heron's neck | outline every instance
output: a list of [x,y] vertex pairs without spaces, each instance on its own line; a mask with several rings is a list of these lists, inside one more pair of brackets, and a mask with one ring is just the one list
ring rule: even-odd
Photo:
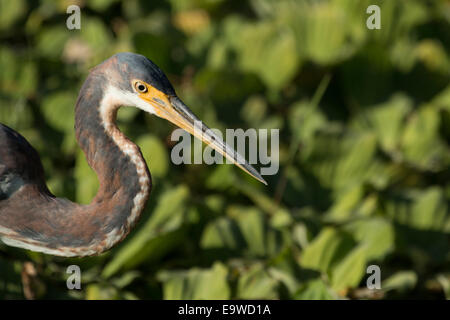
[[88,208],[90,216],[96,216],[106,233],[108,246],[111,246],[125,237],[138,220],[150,193],[151,181],[149,172],[139,148],[124,135],[118,128],[115,122],[117,111],[121,105],[116,93],[111,87],[99,89],[93,89],[99,87],[95,78],[89,77],[80,92],[75,111],[75,122],[76,136],[79,144],[86,156],[87,161],[97,174],[100,185],[98,193]]

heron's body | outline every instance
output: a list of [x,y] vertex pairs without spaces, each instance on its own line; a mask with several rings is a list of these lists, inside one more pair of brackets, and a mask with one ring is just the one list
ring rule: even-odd
[[[109,249],[124,238],[136,224],[143,210],[151,190],[151,179],[149,171],[138,147],[125,136],[115,125],[115,119],[118,108],[123,105],[135,105],[144,110],[169,120],[182,127],[190,127],[189,117],[195,118],[176,96],[172,86],[160,69],[145,57],[128,53],[116,54],[92,70],[80,91],[75,110],[75,127],[77,140],[84,153],[89,164],[95,171],[101,184],[98,193],[89,205],[81,205],[53,196],[46,187],[42,165],[37,153],[23,137],[12,129],[0,124],[0,239],[9,245],[60,256],[84,256],[97,254]],[[142,83],[147,86],[145,93],[136,91]],[[132,89],[135,79],[139,79],[137,87]],[[157,102],[145,103],[140,99],[147,101],[151,98]],[[185,125],[183,118],[187,112],[188,116]]]

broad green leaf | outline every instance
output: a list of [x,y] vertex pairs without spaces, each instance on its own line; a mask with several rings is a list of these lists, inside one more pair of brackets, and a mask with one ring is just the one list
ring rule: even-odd
[[441,140],[439,136],[440,115],[437,110],[430,105],[421,108],[409,119],[402,138],[402,149],[404,153],[404,158],[418,167],[430,170],[439,170],[446,163],[448,164],[450,155],[448,148]]
[[294,298],[298,300],[332,300],[337,298],[324,282],[322,279],[314,279],[316,280],[311,280],[302,285],[295,295]]
[[248,98],[241,111],[242,118],[246,120],[250,125],[255,126],[263,121],[266,115],[267,110],[267,106],[266,102],[264,98],[260,96],[253,96]]
[[341,292],[346,289],[351,288],[357,287],[363,276],[365,275],[367,258],[366,253],[366,245],[360,245],[355,248],[342,259],[332,270],[331,284],[334,290]]
[[118,123],[128,123],[134,120],[132,119],[138,114],[140,110],[138,108],[132,107],[123,107],[118,109],[117,118]]
[[[291,221],[290,215],[286,208],[275,202],[272,198],[268,196],[258,188],[255,187],[249,184],[241,183],[237,183],[235,187],[248,196],[254,203],[257,207],[272,217],[272,221],[271,222],[274,227],[277,222],[280,224],[287,223]],[[260,187],[260,185],[257,186]]]
[[41,109],[43,114],[50,125],[59,130],[65,132],[70,132],[74,130],[74,107],[76,100],[76,96],[71,92],[62,91],[54,93],[48,96],[43,100]]
[[63,52],[66,42],[69,38],[70,34],[66,27],[64,23],[57,26],[54,26],[40,30],[37,40],[37,48],[40,54],[46,57],[54,59],[59,59]]
[[435,187],[431,187],[421,192],[415,191],[405,192],[391,199],[387,199],[385,208],[388,215],[393,217],[397,221],[410,227],[420,230],[442,230],[448,217],[448,208],[444,199],[444,195],[442,189]]
[[447,275],[443,274],[439,274],[437,277],[437,280],[440,284],[445,294],[446,299],[449,300],[450,298],[450,277],[447,273]]
[[274,230],[269,228],[263,214],[258,210],[254,208],[232,207],[229,212],[230,215],[234,217],[245,240],[247,247],[248,253],[253,256],[264,256],[279,251],[279,240],[278,233]]
[[236,180],[236,174],[231,166],[231,165],[222,164],[217,166],[213,171],[211,175],[207,178],[206,183],[206,187],[221,191],[225,190],[231,186],[233,186]]
[[21,94],[29,96],[35,94],[38,82],[37,77],[38,79],[38,71],[36,65],[32,61],[28,61],[23,63],[21,70],[20,76],[18,81],[19,85],[18,92]]
[[361,135],[351,134],[340,136],[333,134],[322,134],[314,138],[311,152],[306,154],[306,158],[302,161],[304,165],[308,166],[317,177],[323,185],[337,189],[348,187],[365,180],[370,175],[370,170],[374,165],[373,159],[376,149],[376,140],[375,135],[366,133]]
[[381,286],[383,290],[388,291],[396,290],[399,291],[403,291],[410,290],[414,288],[416,284],[418,279],[417,274],[413,271],[399,271],[388,278],[382,281]]
[[5,0],[0,0],[0,30],[6,29],[13,25],[23,14],[27,10],[27,6],[24,0],[11,1]]
[[328,272],[331,266],[348,253],[353,245],[353,240],[347,235],[335,229],[327,227],[322,229],[322,231],[316,237],[304,250],[300,259],[301,267],[315,269],[324,272]]
[[258,210],[254,208],[238,207],[230,207],[229,212],[230,218],[220,218],[213,222],[207,225],[201,240],[202,247],[206,249],[224,249],[233,251],[240,250],[245,250],[245,253],[251,256],[265,256],[279,251],[280,247],[280,233],[274,229],[270,228],[262,213]]
[[440,263],[446,260],[449,250],[448,233],[447,229],[449,224],[450,219],[448,213],[447,204],[444,200],[444,194],[442,189],[436,187],[432,187],[424,190],[405,190],[389,197],[385,196],[382,202],[383,206],[381,212],[395,221],[395,232],[396,246],[400,252],[408,253],[415,262],[423,261]]
[[[344,9],[333,6],[328,2],[323,2],[311,4],[303,2],[298,7],[292,6],[285,10],[289,10],[286,15],[289,24],[292,28],[296,37],[297,48],[302,54],[316,63],[326,65],[338,62],[352,53],[357,42],[348,41],[354,30],[348,30],[353,26],[347,23],[351,17],[347,17]],[[282,21],[282,15],[278,18]]]
[[277,292],[277,288],[278,284],[276,280],[271,277],[269,273],[265,270],[262,264],[255,264],[240,277],[238,281],[237,290],[237,298],[242,299],[276,299],[278,296]]
[[306,225],[301,223],[300,223],[293,225],[292,236],[293,240],[302,248],[305,248],[309,243],[308,237],[309,237],[308,229]]
[[340,221],[344,221],[350,217],[358,204],[359,204],[363,196],[364,192],[362,185],[357,185],[350,188],[340,193],[336,196],[337,200],[332,206],[327,213],[326,218],[332,221],[336,222]]
[[312,143],[312,139],[318,130],[323,128],[328,124],[325,117],[320,110],[320,109],[308,102],[304,101],[301,101],[294,104],[291,108],[289,119],[290,129],[291,127],[292,132],[296,135],[297,141],[307,144]]
[[111,282],[118,288],[122,289],[127,286],[140,276],[140,273],[136,271],[130,271],[125,273],[118,278],[116,279],[112,279],[112,281]]
[[450,112],[450,85],[449,85],[443,89],[437,96],[433,98],[432,103],[432,104],[437,106]]
[[449,215],[448,207],[444,198],[442,190],[436,187],[434,187],[423,191],[417,198],[417,200],[412,208],[410,217],[408,218],[410,227],[412,226],[418,229],[435,230],[441,230],[445,223],[445,222]]
[[394,250],[395,246],[395,231],[391,223],[381,218],[374,218],[366,220],[357,220],[344,227],[352,234],[357,242],[365,246],[365,255],[367,260],[376,259],[381,259]]
[[264,220],[263,215],[256,210],[251,209],[246,212],[242,211],[238,212],[235,211],[237,222],[239,226],[242,231],[243,235],[246,240],[249,251],[253,254],[258,256],[262,256],[266,254],[266,245],[265,228],[265,224]]
[[287,246],[273,259],[271,259],[271,263],[267,270],[272,278],[280,283],[280,298],[284,298],[287,289],[290,299],[296,293],[300,286],[311,279],[319,276],[319,272],[303,269],[300,266],[298,262],[298,252],[294,246]]
[[418,43],[415,49],[415,54],[427,67],[429,69],[436,72],[442,72],[446,77],[450,76],[450,60],[443,45],[438,41],[429,39],[425,39]]
[[245,241],[235,221],[231,219],[227,218],[220,218],[206,226],[204,233],[202,237],[201,244],[202,248],[208,249],[217,248],[225,248],[231,250],[237,250],[245,246]]
[[96,174],[89,166],[87,162],[85,154],[80,150],[79,150],[76,157],[76,164],[74,174],[77,183],[76,186],[76,199],[78,203],[85,204],[89,204],[97,193],[99,186],[99,182]]
[[158,258],[182,240],[182,232],[181,228],[183,223],[185,210],[185,204],[189,195],[188,187],[181,185],[166,192],[160,198],[156,207],[151,215],[148,219],[130,239],[120,247],[112,260],[107,264],[102,273],[105,278],[109,277],[122,268],[131,268],[136,266],[143,262]]
[[227,281],[228,271],[227,267],[220,263],[215,263],[211,269],[203,269],[193,268],[188,271],[182,271],[178,272],[174,271],[167,271],[161,272],[158,276],[159,280],[163,282],[163,298],[167,300],[200,300],[205,299],[222,300],[230,298],[230,289]]
[[389,100],[382,104],[369,107],[367,111],[362,113],[361,118],[357,118],[361,126],[365,125],[368,121],[370,126],[372,127],[382,148],[388,152],[392,152],[393,153],[398,152],[401,142],[401,135],[406,116],[411,109],[412,102],[407,96],[399,94],[394,96]]
[[391,49],[391,55],[390,53],[392,63],[399,69],[403,72],[410,72],[412,68],[413,68],[417,61],[417,57],[415,54],[411,54],[411,52],[414,52],[415,46],[415,42],[406,37],[404,38],[399,38],[396,42]]
[[223,40],[219,40],[213,42],[210,48],[208,56],[208,66],[209,66],[213,69],[220,69],[225,67],[226,66],[226,62],[228,50],[228,48],[226,44]]
[[103,23],[100,19],[96,18],[84,18],[82,22],[82,28],[80,29],[81,39],[87,43],[91,48],[98,50],[103,50],[108,47],[108,44],[112,41],[110,31]]
[[13,99],[3,100],[0,96],[0,119],[1,123],[6,125],[12,128],[17,131],[20,131],[22,135],[27,136],[28,140],[30,138],[30,134],[37,137],[37,131],[33,130],[29,130],[28,135],[25,131],[26,128],[30,128],[34,117],[31,111],[31,106],[27,105],[25,99]]
[[[233,41],[236,46],[235,48],[239,57],[239,63],[243,70],[254,72],[258,74],[269,87],[279,91],[296,73],[300,64],[300,57],[297,50],[294,36],[291,30],[287,28],[279,27],[267,22],[256,24],[243,24],[240,31],[234,35],[237,41]],[[252,46],[248,46],[247,43],[252,43]]]
[[301,280],[296,277],[296,274],[291,271],[293,270],[282,270],[278,268],[269,268],[268,272],[269,272],[270,276],[279,283],[282,283],[287,289],[292,296],[296,291],[299,286],[300,281]]
[[29,57],[23,56],[19,56],[6,47],[4,48],[0,48],[0,66],[2,73],[0,76],[0,89],[8,93],[8,96],[19,100],[35,95],[38,79],[38,69],[36,63],[32,61]]
[[158,137],[153,135],[147,134],[142,136],[141,136],[136,140],[136,144],[140,147],[141,151],[146,162],[150,169],[152,177],[156,177],[161,178],[167,174],[169,161],[169,157],[167,153],[167,150]]
[[114,287],[106,285],[94,284],[89,284],[86,289],[86,299],[89,300],[110,300],[119,299],[119,295],[117,291]]

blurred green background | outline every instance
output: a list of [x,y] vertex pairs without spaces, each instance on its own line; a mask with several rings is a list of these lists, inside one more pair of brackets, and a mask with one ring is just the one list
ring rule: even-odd
[[[450,299],[449,207],[450,201],[450,0],[341,0],[319,1],[293,0],[186,0],[150,1],[136,0],[50,1],[0,0],[0,121],[23,134],[40,153],[51,192],[81,203],[90,203],[99,185],[75,141],[73,113],[76,97],[89,69],[119,51],[132,51],[149,57],[165,71],[181,98],[211,128],[280,128],[280,170],[277,175],[265,177],[270,185],[266,187],[231,165],[175,165],[170,162],[172,124],[132,108],[122,108],[118,120],[119,127],[141,147],[153,176],[154,187],[142,220],[125,241],[102,256],[79,259],[64,259],[0,245],[0,298],[129,299],[320,299],[358,298],[379,299]],[[66,268],[75,263],[82,269],[82,290],[66,289]],[[66,29],[66,8],[73,3],[81,6],[81,30]],[[366,29],[367,7],[373,3],[381,7],[381,30]],[[381,268],[382,290],[368,290],[366,267],[375,264]]]

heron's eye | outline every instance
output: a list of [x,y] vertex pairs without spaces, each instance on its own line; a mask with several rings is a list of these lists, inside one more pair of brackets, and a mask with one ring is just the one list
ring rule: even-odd
[[137,92],[144,93],[148,91],[147,86],[143,83],[139,81],[136,81],[134,84],[134,86]]

